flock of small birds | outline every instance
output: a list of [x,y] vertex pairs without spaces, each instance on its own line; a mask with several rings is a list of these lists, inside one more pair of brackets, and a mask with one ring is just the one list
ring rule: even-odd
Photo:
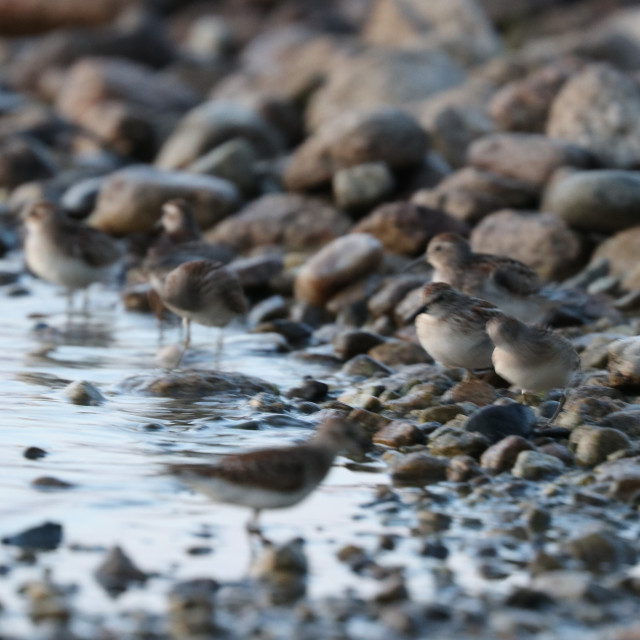
[[[423,303],[414,318],[420,345],[442,366],[464,368],[468,379],[474,371],[492,369],[521,392],[541,392],[568,386],[581,361],[569,341],[551,330],[522,322],[542,317],[548,306],[535,271],[520,262],[505,257],[474,253],[465,238],[446,232],[434,237],[427,247],[426,260],[434,269],[432,282],[423,288]],[[168,470],[188,485],[216,500],[249,507],[255,512],[247,527],[253,533],[259,532],[258,519],[259,510],[287,507],[299,503],[323,481],[339,452],[362,451],[367,441],[359,427],[339,412],[327,411],[313,438],[304,444],[229,455],[214,464],[185,464],[171,466]],[[190,345],[190,322],[221,328],[248,309],[238,275],[226,265],[233,257],[227,247],[204,243],[189,205],[180,199],[164,204],[161,221],[163,233],[147,252],[144,265],[156,304],[177,314],[185,325],[185,337],[178,365]],[[118,242],[100,231],[68,217],[50,202],[42,201],[31,205],[24,220],[27,232],[24,248],[27,266],[36,276],[67,289],[69,305],[74,291],[114,279],[124,254]],[[551,423],[563,407],[560,402]]]

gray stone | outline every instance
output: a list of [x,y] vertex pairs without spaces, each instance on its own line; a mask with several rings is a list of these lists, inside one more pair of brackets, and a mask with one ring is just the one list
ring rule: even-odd
[[468,455],[474,458],[478,458],[489,447],[489,440],[479,433],[470,432],[463,429],[452,427],[442,426],[430,435],[428,444],[430,453],[437,456],[453,457],[459,455]]
[[[536,423],[536,416],[531,408],[518,403],[512,403],[504,406],[496,405],[484,407],[473,413],[465,425],[467,431],[480,433],[492,444],[498,443],[509,436],[518,436],[526,438],[531,436]],[[509,442],[520,442],[510,440]]]
[[420,486],[438,482],[446,479],[449,462],[447,458],[434,456],[424,452],[415,452],[403,456],[392,464],[392,479],[399,483]]
[[599,170],[593,171],[572,173],[551,182],[545,194],[542,209],[558,215],[571,227],[582,230],[605,233],[613,233],[640,224],[640,176],[637,172],[618,170]]
[[515,464],[512,470],[513,475],[519,477],[530,480],[538,480],[550,476],[557,475],[563,471],[565,467],[562,461],[556,457],[535,451],[522,451],[518,456]]
[[145,582],[148,576],[136,566],[119,546],[114,546],[109,551],[103,561],[94,572],[97,581],[109,592],[117,594],[127,589],[131,582]]
[[550,137],[562,139],[576,144],[592,152],[604,166],[619,168],[635,168],[640,162],[640,120],[637,115],[640,110],[640,87],[632,78],[605,64],[592,64],[576,74],[563,86],[552,105],[546,130]]
[[640,387],[640,337],[636,336],[614,341],[610,346],[609,351],[609,361],[608,365],[609,375],[609,385],[616,387],[629,387],[636,388]]
[[626,449],[631,447],[631,442],[627,436],[622,432],[615,429],[590,427],[592,428],[572,432],[571,441],[576,444],[575,457],[576,463],[583,466],[594,466],[606,460],[608,455],[621,449]]
[[498,473],[510,470],[514,465],[520,453],[524,451],[531,451],[534,449],[533,445],[521,436],[511,435],[502,439],[484,451],[480,460],[482,467]]
[[336,204],[340,208],[357,210],[369,208],[379,203],[394,190],[395,180],[388,166],[383,161],[375,163],[366,163],[339,170],[333,175],[333,191]]
[[624,565],[635,564],[638,554],[630,542],[609,531],[603,529],[586,533],[575,537],[565,545],[566,550],[574,557],[582,562],[589,571],[600,573],[614,571]]
[[90,406],[97,406],[105,403],[105,398],[98,388],[88,381],[74,381],[64,388],[62,392],[64,396],[68,398],[71,403],[79,405]]

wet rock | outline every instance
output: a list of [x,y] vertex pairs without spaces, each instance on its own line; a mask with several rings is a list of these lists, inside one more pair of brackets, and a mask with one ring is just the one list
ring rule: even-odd
[[565,467],[562,461],[555,457],[544,454],[537,451],[521,451],[518,456],[512,470],[514,476],[530,480],[537,480],[562,473]]
[[353,232],[369,233],[380,240],[386,250],[395,253],[414,255],[424,251],[430,239],[439,233],[450,232],[466,235],[468,228],[464,223],[440,211],[419,206],[409,202],[402,201],[382,205],[365,217],[353,228]]
[[392,464],[392,479],[396,482],[409,485],[417,485],[419,486],[438,482],[446,479],[449,462],[447,458],[434,456],[424,452],[416,452],[405,455]]
[[457,455],[451,458],[450,464],[447,470],[447,479],[451,482],[466,482],[478,476],[482,475],[482,471],[476,459],[468,455]]
[[62,587],[53,582],[48,571],[45,571],[43,579],[28,582],[20,588],[20,593],[27,599],[30,619],[35,623],[48,623],[54,626],[66,629],[66,625],[71,617],[71,607],[68,601],[68,596],[71,589]]
[[252,573],[257,577],[270,604],[280,605],[289,604],[303,596],[306,589],[306,576],[308,569],[307,560],[303,550],[304,540],[297,538],[280,546],[268,546],[252,567]]
[[172,637],[179,639],[184,639],[198,637],[206,637],[215,633],[214,612],[215,614],[214,598],[218,585],[215,580],[204,578],[177,583],[168,595],[169,607],[170,629]]
[[119,546],[114,546],[109,551],[103,561],[94,572],[95,578],[106,591],[112,594],[118,594],[126,590],[132,582],[144,583],[147,579],[148,575],[137,567]]
[[336,355],[343,360],[348,360],[357,355],[368,352],[371,348],[384,342],[385,340],[382,336],[367,331],[359,330],[349,330],[338,333],[332,341],[333,348]]
[[373,438],[373,443],[394,448],[398,448],[410,446],[418,444],[424,444],[425,437],[421,430],[417,428],[414,424],[404,421],[393,421],[384,427],[375,434]]
[[208,242],[226,242],[241,251],[247,251],[255,247],[265,245],[277,245],[292,251],[315,249],[345,233],[351,225],[350,219],[329,206],[317,200],[293,194],[267,194],[253,201],[238,213],[219,224],[205,236]]
[[600,422],[600,426],[617,430],[624,433],[629,437],[635,439],[640,437],[640,409],[630,409],[611,413],[605,417]]
[[105,177],[99,176],[86,178],[76,182],[67,189],[62,196],[60,203],[63,209],[73,217],[80,218],[86,218],[94,208],[97,200],[98,195]]
[[54,490],[59,489],[66,489],[73,488],[75,485],[71,483],[64,481],[54,477],[48,476],[42,476],[35,479],[31,483],[33,487],[40,489],[50,489]]
[[551,515],[547,510],[534,506],[525,513],[525,522],[528,530],[533,534],[540,534],[546,531],[550,527],[552,519]]
[[640,177],[636,172],[619,170],[599,170],[594,171],[570,173],[553,181],[544,196],[543,209],[559,216],[571,227],[581,230],[605,233],[613,233],[640,224],[640,216],[638,212],[640,204]]
[[378,605],[385,605],[409,599],[409,593],[402,575],[397,574],[391,576],[385,580],[375,594],[373,600]]
[[374,48],[352,56],[343,58],[339,63],[334,63],[325,83],[311,98],[307,112],[307,127],[313,130],[346,112],[356,109],[371,109],[391,105],[403,108],[464,81],[466,73],[445,52],[432,49],[403,50]]
[[408,293],[415,290],[420,290],[424,282],[423,276],[404,275],[400,275],[389,280],[380,288],[378,292],[369,299],[368,304],[368,309],[374,317],[379,317],[393,312],[395,308]]
[[481,5],[470,0],[439,0],[425,4],[419,0],[411,0],[405,3],[394,0],[377,0],[373,5],[364,28],[364,39],[373,44],[392,47],[417,45],[437,49],[443,49],[464,63],[475,64],[485,61],[500,51],[501,44],[498,36],[483,10]]
[[567,391],[567,398],[564,409],[557,421],[559,425],[569,428],[573,428],[585,424],[592,424],[610,413],[623,409],[624,405],[621,400],[621,392],[611,387],[593,385],[584,385]]
[[465,426],[465,430],[479,433],[486,437],[491,443],[498,443],[508,436],[518,436],[521,440],[510,440],[509,444],[514,444],[532,435],[536,422],[536,416],[532,409],[518,403],[512,403],[503,406],[497,405],[482,408],[472,414]]
[[428,145],[427,135],[414,118],[400,109],[386,107],[373,110],[350,111],[328,122],[296,149],[289,162],[283,178],[288,190],[299,191],[321,186],[329,182],[339,169],[375,162],[383,162],[392,169],[421,164]]
[[0,187],[12,189],[24,183],[51,177],[56,173],[56,167],[53,158],[45,146],[35,139],[25,136],[12,136],[0,142]]
[[248,324],[251,326],[256,326],[262,323],[277,319],[286,318],[289,310],[287,303],[282,295],[274,295],[259,302],[252,307],[248,315]]
[[360,354],[347,361],[340,371],[346,375],[354,377],[363,377],[368,378],[378,374],[389,374],[393,371],[383,364],[375,360],[367,354]]
[[358,423],[359,425],[367,434],[372,436],[382,428],[392,422],[390,418],[371,412],[361,408],[356,408],[349,412],[347,417],[351,420]]
[[295,284],[295,293],[297,298],[313,305],[321,306],[339,290],[377,269],[383,258],[383,249],[381,244],[375,237],[360,233],[347,235],[337,239],[327,245],[308,260],[298,274]]
[[26,459],[33,460],[41,459],[47,455],[47,451],[39,447],[31,446],[24,450],[23,455]]
[[440,405],[425,409],[419,412],[419,419],[423,422],[437,422],[444,424],[452,420],[457,416],[464,413],[464,411],[460,405]]
[[418,191],[413,195],[412,200],[416,204],[440,209],[454,217],[467,223],[474,224],[494,211],[507,208],[526,209],[536,203],[536,190],[525,183],[471,167],[466,167],[445,178],[435,189]]
[[419,344],[402,340],[389,340],[372,348],[368,351],[369,355],[378,361],[390,367],[423,363],[430,363],[434,362]]
[[63,529],[60,524],[53,522],[44,522],[46,523],[25,530],[17,534],[2,538],[2,543],[6,545],[18,546],[23,549],[32,550],[51,550],[55,549],[61,544],[63,535]]
[[541,191],[556,169],[566,166],[574,166],[580,168],[590,168],[593,163],[593,158],[588,152],[576,145],[537,134],[513,133],[498,133],[481,138],[473,143],[469,149],[468,162],[479,169],[509,178],[515,179],[527,184],[536,189]]
[[[471,402],[479,406],[483,406],[491,404],[494,400],[496,395],[495,388],[488,383],[481,380],[467,380],[457,384],[448,391],[443,398],[454,403],[467,402]],[[469,429],[467,424],[466,430],[483,432],[477,429]],[[484,433],[485,437],[488,434]]]
[[609,373],[609,384],[614,387],[631,388],[635,389],[640,387],[640,337],[631,337],[615,341],[610,345],[608,369]]
[[220,178],[178,172],[161,171],[148,166],[137,165],[114,172],[106,179],[100,190],[95,209],[88,220],[89,224],[109,233],[117,235],[126,235],[137,232],[149,232],[160,218],[162,205],[168,200],[176,198],[184,198],[192,207],[200,228],[206,228],[219,221],[234,211],[239,204],[239,195],[236,187],[229,182]]
[[574,538],[565,545],[566,550],[575,558],[582,562],[587,570],[598,573],[602,572],[613,571],[625,565],[634,564],[637,560],[637,552],[628,541],[605,529],[601,529],[580,535]]
[[[268,322],[262,323],[253,329],[252,332],[257,333],[273,333],[278,334],[292,344],[304,342],[312,336],[313,332],[312,328],[305,323],[292,321],[282,318],[277,318]],[[284,344],[282,349],[278,348],[278,352],[286,352],[291,350]]]
[[625,434],[615,429],[590,427],[572,432],[571,441],[576,444],[575,457],[576,463],[582,466],[594,466],[606,460],[608,455],[621,449],[631,448],[631,442]]
[[184,371],[178,370],[160,374],[148,374],[134,375],[127,378],[118,385],[120,390],[127,393],[135,393],[160,397],[195,399],[211,395],[223,394],[236,395],[251,395],[262,392],[273,392],[275,386],[258,378],[235,373]]
[[566,446],[557,442],[549,442],[538,447],[538,451],[559,458],[566,466],[572,466],[575,461],[575,457],[572,451]]
[[105,402],[105,398],[98,388],[89,382],[85,381],[76,381],[71,383],[62,390],[63,395],[68,398],[71,403],[86,406],[99,406]]
[[550,137],[562,139],[579,145],[593,153],[605,167],[632,168],[638,165],[640,158],[640,125],[636,115],[640,107],[640,87],[630,78],[609,65],[593,63],[574,75],[562,88],[552,104],[547,125],[547,132]]
[[244,138],[234,138],[216,147],[190,164],[187,170],[191,172],[217,176],[233,183],[244,193],[253,193],[257,188],[257,175],[255,171],[255,165],[258,159],[257,155],[252,145]]
[[199,105],[186,114],[161,149],[155,163],[161,169],[169,170],[185,168],[207,152],[234,138],[245,138],[261,156],[270,157],[276,155],[282,148],[282,142],[277,131],[266,122],[259,114],[239,103],[220,100],[213,100]]
[[533,579],[532,586],[535,590],[548,596],[552,602],[569,602],[573,603],[588,602],[601,602],[607,600],[609,596],[608,590],[594,583],[590,575],[580,571],[561,570],[543,572]]
[[494,96],[489,105],[490,114],[502,130],[542,133],[545,129],[549,112],[554,99],[568,78],[578,70],[581,63],[576,59],[564,58],[530,72],[523,78],[514,80],[504,85]]
[[336,204],[340,208],[350,210],[360,210],[367,209],[380,203],[392,192],[395,186],[395,180],[388,166],[383,162],[366,163],[338,170],[333,177],[333,192]]
[[568,228],[562,219],[552,214],[506,210],[491,213],[474,228],[471,237],[471,248],[477,252],[504,255],[523,262],[535,270],[542,279],[547,281],[562,280],[576,272],[583,264],[585,257],[584,245],[580,235]]
[[249,403],[249,407],[255,411],[264,413],[281,414],[287,410],[288,404],[279,396],[272,393],[265,392],[261,392],[250,398]]
[[467,455],[477,459],[486,450],[489,445],[489,441],[483,435],[457,428],[442,426],[431,434],[428,442],[429,450],[433,455],[451,457],[461,455]]
[[[622,288],[631,292],[630,307],[634,308],[635,300],[633,296],[637,296],[637,291],[640,287],[640,267],[637,260],[637,248],[640,244],[640,226],[636,226],[615,234],[600,244],[592,256],[591,265],[598,265],[602,260],[606,260],[611,274],[621,278],[620,283]],[[623,300],[616,302],[617,308],[624,309]]]
[[329,388],[329,386],[325,383],[314,379],[309,376],[306,376],[301,385],[289,389],[285,395],[289,398],[300,398],[312,402],[318,402],[326,398]]

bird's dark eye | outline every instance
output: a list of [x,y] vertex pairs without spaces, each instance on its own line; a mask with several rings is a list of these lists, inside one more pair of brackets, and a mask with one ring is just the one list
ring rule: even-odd
[[433,249],[436,251],[440,251],[442,247],[441,246],[437,246]]

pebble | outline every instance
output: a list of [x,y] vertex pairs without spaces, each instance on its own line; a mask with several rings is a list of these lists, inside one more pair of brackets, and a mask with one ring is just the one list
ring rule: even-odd
[[63,527],[59,523],[47,521],[43,524],[25,530],[17,534],[2,538],[2,543],[6,545],[18,546],[23,549],[30,550],[51,550],[55,549],[61,544],[63,536]]
[[94,573],[95,578],[104,589],[110,593],[118,594],[126,590],[132,582],[143,583],[147,580],[148,575],[137,567],[123,550],[118,546],[114,546],[107,553],[101,564],[97,567]]
[[607,459],[608,455],[622,449],[629,449],[632,445],[631,440],[622,432],[615,429],[607,428],[599,428],[593,427],[572,433],[571,441],[576,444],[575,457],[576,463],[582,466],[591,467],[603,462]]
[[338,333],[332,341],[332,346],[335,354],[342,360],[348,360],[359,354],[367,353],[371,348],[384,342],[384,337],[367,331],[359,330],[347,330]]
[[392,479],[396,482],[403,484],[420,486],[433,483],[439,482],[446,479],[449,462],[447,458],[443,457],[438,457],[425,452],[414,452],[403,456],[392,464]]
[[26,459],[33,460],[41,459],[46,456],[48,452],[41,448],[36,446],[31,446],[24,450],[23,455]]
[[91,383],[86,381],[74,381],[64,388],[62,392],[64,396],[68,398],[70,402],[77,405],[90,406],[98,406],[104,403],[106,399],[97,387]]
[[565,468],[564,463],[558,458],[536,451],[529,451],[525,450],[520,452],[513,467],[512,472],[514,476],[530,480],[539,480],[546,477],[557,475],[563,472]]
[[349,210],[365,210],[383,201],[393,190],[395,186],[395,179],[389,167],[383,162],[373,162],[358,165],[338,170],[333,177],[332,185],[335,202],[339,208]]
[[531,437],[536,421],[536,416],[532,409],[518,403],[511,403],[504,406],[496,405],[481,408],[472,414],[465,426],[465,430],[479,433],[488,438],[493,445],[508,436],[517,436],[525,438]]
[[452,457],[460,455],[467,455],[477,459],[489,447],[489,441],[483,435],[458,428],[446,426],[442,426],[430,435],[428,445],[430,453],[437,456],[441,456]]
[[415,425],[410,422],[404,421],[393,421],[374,434],[373,439],[373,443],[393,448],[400,448],[420,444],[424,444],[426,440],[422,431]]

